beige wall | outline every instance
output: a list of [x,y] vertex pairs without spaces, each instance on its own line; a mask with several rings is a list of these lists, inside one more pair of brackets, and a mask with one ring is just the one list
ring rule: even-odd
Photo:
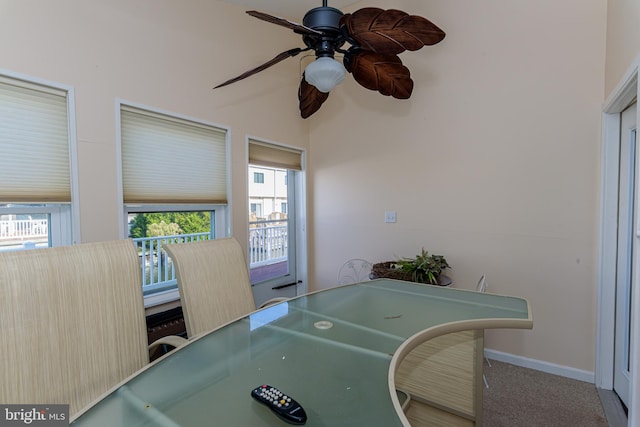
[[640,53],[640,3],[636,0],[607,0],[607,32],[606,55],[606,70],[605,93],[609,94],[623,78],[624,75]]
[[84,242],[119,238],[116,154],[115,99],[118,98],[225,126],[231,129],[233,233],[242,241],[246,241],[247,198],[246,147],[245,139],[248,134],[303,148],[307,146],[307,130],[297,111],[298,62],[294,60],[281,63],[258,76],[213,92],[212,87],[271,58],[281,51],[297,45],[299,39],[285,29],[255,20],[244,13],[244,9],[210,0],[136,0],[87,1],[83,0],[1,0],[0,6],[0,68],[75,87],[79,169],[81,235]]
[[[376,262],[414,255],[422,248],[447,256],[456,288],[472,289],[483,272],[487,275],[489,292],[526,297],[533,306],[534,327],[532,331],[487,331],[488,348],[593,372],[595,343],[600,119],[603,96],[606,8],[604,0],[480,1],[402,1],[366,1],[367,5],[396,8],[427,17],[448,33],[443,43],[400,55],[415,81],[413,97],[407,101],[394,100],[362,88],[350,78],[334,91],[310,124],[310,168],[312,195],[311,234],[312,283],[317,289],[334,285],[337,268],[348,258],[361,257]],[[384,224],[384,210],[397,210],[397,224]]]

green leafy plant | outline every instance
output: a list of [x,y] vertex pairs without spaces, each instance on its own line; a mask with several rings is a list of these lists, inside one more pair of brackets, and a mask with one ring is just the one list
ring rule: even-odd
[[438,278],[443,270],[450,267],[443,255],[429,255],[423,247],[421,253],[412,258],[403,258],[400,260],[396,261],[396,268],[399,268],[403,272],[411,275],[412,280],[419,283],[438,284]]

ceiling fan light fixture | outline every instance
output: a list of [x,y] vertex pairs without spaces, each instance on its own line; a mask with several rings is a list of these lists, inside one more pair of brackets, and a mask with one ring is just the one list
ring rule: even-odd
[[330,57],[326,56],[318,58],[307,66],[305,70],[305,80],[310,84],[316,87],[321,92],[326,93],[330,92],[333,88],[344,80],[346,75],[346,71],[344,67],[341,63]]

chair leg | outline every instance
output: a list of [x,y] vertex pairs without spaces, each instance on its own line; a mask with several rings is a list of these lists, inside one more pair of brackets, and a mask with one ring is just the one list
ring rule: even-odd
[[[483,374],[483,380],[486,388],[488,389],[489,387],[488,382],[484,373]],[[490,368],[491,366],[491,364],[488,358],[485,355],[485,358],[484,358],[487,363]]]

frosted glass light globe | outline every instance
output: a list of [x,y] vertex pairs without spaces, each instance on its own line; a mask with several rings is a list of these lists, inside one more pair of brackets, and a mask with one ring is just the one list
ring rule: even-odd
[[335,86],[343,81],[346,75],[346,71],[343,65],[334,59],[329,57],[320,57],[308,65],[305,70],[305,80],[310,84],[314,86],[320,91],[326,93],[330,92]]

